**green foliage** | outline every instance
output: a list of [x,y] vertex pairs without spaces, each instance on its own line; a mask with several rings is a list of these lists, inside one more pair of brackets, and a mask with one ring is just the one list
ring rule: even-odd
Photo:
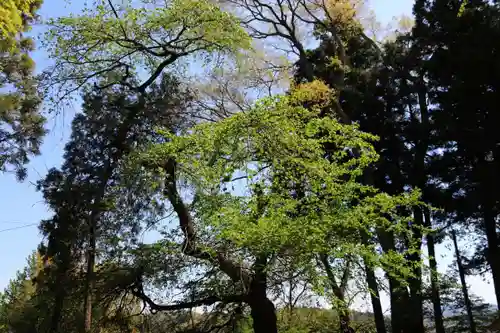
[[37,330],[39,319],[41,312],[38,306],[36,296],[36,290],[35,277],[37,276],[40,257],[34,252],[28,259],[27,265],[23,270],[18,272],[15,278],[11,280],[9,284],[6,288],[0,295],[0,332],[4,333],[11,332],[32,332]]
[[[37,90],[38,82],[34,75],[34,63],[29,54],[35,48],[32,39],[24,37],[19,33],[29,28],[34,18],[36,11],[40,5],[41,1],[15,1],[9,0],[0,4],[0,27],[2,27],[1,35],[6,38],[0,38],[0,168],[0,172],[15,171],[19,179],[23,179],[26,175],[25,164],[29,161],[29,157],[40,153],[39,148],[45,132],[44,125],[45,119],[40,113],[41,98]],[[7,9],[13,15],[21,15],[22,11],[24,18],[14,18],[5,13]],[[3,20],[15,20],[5,26]],[[17,31],[9,31],[13,29]]]
[[[45,45],[51,57],[56,60],[56,65],[49,71],[56,71],[48,74],[50,79],[59,89],[56,94],[60,98],[64,98],[87,83],[92,83],[106,79],[106,84],[131,84],[130,80],[137,71],[146,71],[154,81],[166,66],[182,57],[204,55],[207,59],[216,54],[231,54],[249,46],[250,40],[236,18],[220,9],[207,0],[172,0],[166,5],[162,2],[142,1],[144,7],[125,3],[110,8],[109,3],[104,1],[94,8],[86,9],[83,14],[59,18],[48,22],[50,27],[45,37]],[[141,90],[152,82],[147,81]]]
[[[176,161],[177,178],[192,189],[194,197],[192,207],[199,223],[197,227],[202,234],[209,233],[213,241],[231,244],[240,254],[274,253],[279,256],[294,258],[299,263],[306,263],[319,253],[326,253],[341,259],[347,254],[370,257],[372,264],[377,265],[382,262],[400,274],[404,273],[402,262],[405,257],[391,254],[383,259],[374,255],[371,248],[360,244],[360,229],[369,234],[378,228],[390,228],[395,233],[405,233],[408,229],[408,220],[399,216],[396,209],[417,203],[418,193],[400,196],[389,196],[359,182],[358,178],[366,167],[378,159],[370,143],[376,137],[362,132],[354,125],[343,125],[331,118],[319,118],[320,107],[304,108],[301,104],[311,95],[299,89],[290,95],[261,100],[248,112],[238,114],[215,123],[204,123],[196,126],[180,136],[165,132],[165,143],[153,145],[149,150],[138,157],[141,164],[161,167],[169,158]],[[325,158],[325,144],[337,147]],[[294,190],[301,185],[302,197]]]
[[[498,6],[485,1],[415,1],[416,26],[380,48],[363,33],[353,1],[230,1],[252,17],[243,23],[210,0],[151,0],[115,2],[99,0],[80,14],[52,20],[44,42],[56,65],[44,73],[55,102],[78,90],[84,92],[83,113],[76,115],[61,169],[52,169],[38,185],[54,214],[40,225],[47,241],[42,248],[54,264],[44,270],[36,289],[21,275],[2,297],[0,322],[22,332],[42,327],[48,331],[72,331],[83,322],[82,301],[87,286],[81,260],[90,247],[91,225],[96,225],[98,265],[94,277],[93,324],[107,333],[137,329],[161,332],[219,329],[229,332],[243,312],[238,331],[254,331],[260,315],[267,310],[266,324],[277,325],[283,333],[319,332],[353,328],[360,332],[374,332],[371,321],[362,326],[356,318],[342,327],[341,321],[349,320],[348,298],[352,281],[365,291],[364,279],[372,269],[382,268],[388,281],[392,309],[391,328],[395,333],[424,332],[424,301],[439,302],[437,291],[441,289],[443,304],[459,300],[459,290],[441,285],[424,294],[421,247],[428,230],[452,223],[471,222],[482,235],[486,229],[487,242],[478,241],[478,252],[468,268],[491,267],[499,291],[498,239],[495,222],[499,212],[498,155]],[[179,58],[192,67],[201,58],[206,66],[217,60],[217,76],[225,71],[220,61],[240,59],[253,42],[242,27],[254,24],[249,30],[258,38],[271,37],[291,44],[298,57],[295,81],[287,94],[261,99],[250,108],[219,121],[196,124],[187,116],[192,96],[165,71],[180,71]],[[29,154],[36,154],[43,131],[32,61],[27,55],[32,43],[20,37],[15,48],[2,40],[0,88],[16,88],[0,97],[0,169],[18,169],[20,178]],[[306,292],[329,302],[337,311],[275,308],[271,300],[293,276],[305,284]],[[310,51],[296,35],[298,27],[314,32],[317,47]],[[139,297],[153,309],[174,310],[161,316],[139,315]],[[210,105],[197,101],[208,112],[226,111],[224,101]],[[459,314],[446,322],[458,332],[466,328]],[[214,312],[191,315],[198,300]],[[144,242],[143,233],[154,229],[162,239]],[[479,306],[474,314],[485,313],[480,327],[490,319],[486,306]],[[426,216],[427,205],[446,209]],[[50,315],[40,316],[40,306],[54,310]],[[171,207],[181,223],[165,214]],[[264,32],[258,24],[273,26],[274,31]],[[221,93],[215,81],[208,93]],[[148,298],[147,293],[163,292],[161,297]],[[19,24],[14,18],[8,29]],[[160,298],[166,305],[154,305]],[[236,87],[225,88],[240,93]]]
[[0,5],[0,49],[3,51],[11,51],[17,48],[17,40],[19,34],[30,29],[29,23],[36,18],[35,12],[41,5],[41,0],[4,0]]

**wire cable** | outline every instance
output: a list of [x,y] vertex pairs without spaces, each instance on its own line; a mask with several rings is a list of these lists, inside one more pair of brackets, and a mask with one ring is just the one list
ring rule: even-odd
[[31,227],[39,224],[37,223],[31,223],[33,224],[28,224],[21,226],[5,229],[0,230],[0,233],[7,232],[7,231],[11,231],[20,229],[30,227]]

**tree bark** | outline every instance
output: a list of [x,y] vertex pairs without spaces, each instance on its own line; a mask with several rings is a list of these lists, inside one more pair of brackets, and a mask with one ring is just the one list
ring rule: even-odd
[[254,333],[278,333],[276,310],[274,304],[266,297],[262,297],[262,295],[255,294],[250,296],[249,303],[251,311],[251,315],[253,322],[253,327]]
[[495,217],[493,210],[490,205],[486,205],[483,209],[483,214],[485,230],[487,238],[488,249],[487,250],[487,261],[491,269],[495,291],[498,309],[500,310],[500,255],[499,242],[497,234],[497,229]]
[[[429,262],[431,279],[431,290],[434,315],[435,329],[437,333],[445,333],[441,301],[439,289],[437,266],[434,237],[432,233],[427,234],[427,246],[429,258]],[[429,229],[432,225],[429,209],[424,209],[425,224]]]
[[[377,333],[386,333],[385,321],[381,304],[379,292],[378,284],[374,270],[370,265],[364,257],[363,259],[365,268],[365,272],[366,282],[368,287],[370,291],[370,295],[373,311],[374,317]],[[361,230],[361,237],[363,245],[369,245],[370,243],[369,238],[367,234],[364,230]]]
[[409,322],[408,313],[409,309],[408,302],[409,296],[407,290],[403,288],[397,279],[388,276],[389,283],[389,287],[391,310],[391,333],[408,333],[412,330],[408,330]]
[[422,233],[419,228],[423,225],[423,213],[421,207],[418,206],[414,208],[414,223],[417,227],[413,229],[413,235],[417,242],[417,252],[413,252],[407,257],[411,265],[412,275],[408,280],[410,292],[409,297],[410,295],[409,302],[410,308],[406,311],[410,321],[412,330],[408,332],[424,333],[425,329],[423,321],[423,310],[422,287],[422,280],[421,259],[420,252],[422,241]]
[[451,233],[452,238],[455,250],[456,259],[460,277],[463,295],[467,313],[471,333],[475,333],[477,332],[473,314],[472,311],[472,307],[468,293],[468,290],[465,278],[465,272],[462,263],[460,253],[458,246],[456,235],[454,230],[452,230]]
[[498,238],[497,229],[496,216],[498,215],[496,210],[494,194],[497,190],[493,185],[497,183],[496,179],[498,173],[493,162],[486,157],[484,157],[484,161],[480,164],[479,169],[482,178],[481,181],[481,186],[479,187],[481,198],[481,207],[485,233],[486,233],[487,245],[486,259],[491,270],[497,303],[497,306],[500,311],[500,242]]
[[254,333],[278,333],[276,309],[271,300],[268,299],[267,294],[267,274],[265,271],[267,264],[267,254],[260,254],[257,258],[253,266],[254,274],[250,287],[250,291],[248,297],[248,303],[250,307],[253,324]]
[[95,262],[96,248],[95,221],[91,221],[90,225],[89,236],[89,242],[87,254],[87,265],[85,290],[84,311],[84,332],[87,333],[91,332],[92,326],[92,293],[94,289],[95,282],[94,275]]
[[[413,332],[423,333],[425,329],[423,321],[422,276],[422,271],[420,266],[421,260],[420,252],[423,236],[420,228],[424,225],[423,209],[419,206],[413,208],[414,218],[412,228],[413,239],[417,242],[415,251],[410,254],[408,258],[412,267],[412,275],[409,280],[410,295],[409,304],[411,308],[409,316]],[[419,137],[415,145],[415,151],[413,167],[413,179],[410,180],[413,186],[423,189],[426,187],[427,178],[425,171],[425,159],[429,145],[429,113],[427,103],[427,90],[424,79],[420,77],[417,82],[414,82],[418,99],[420,117],[419,132]]]
[[347,266],[341,281],[341,285],[338,284],[334,274],[331,266],[328,260],[328,256],[324,254],[320,255],[320,260],[324,267],[333,293],[338,300],[341,305],[336,309],[339,316],[339,320],[340,332],[345,333],[353,333],[355,332],[351,325],[350,312],[347,306],[345,298],[344,290],[347,283],[348,278],[349,274],[349,267]]
[[66,287],[64,283],[64,275],[59,275],[57,283],[62,283],[56,291],[56,294],[54,300],[54,305],[50,325],[50,333],[58,333],[61,320],[65,296],[66,296]]
[[374,317],[377,333],[386,333],[385,321],[379,295],[378,285],[374,271],[371,267],[365,263],[366,278],[367,284],[371,292],[370,294]]

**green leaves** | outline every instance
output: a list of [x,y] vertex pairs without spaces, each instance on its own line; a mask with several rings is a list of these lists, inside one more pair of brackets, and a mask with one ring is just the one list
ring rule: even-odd
[[[215,54],[231,54],[250,47],[250,40],[235,17],[223,11],[206,0],[173,0],[167,5],[147,5],[146,0],[140,7],[129,5],[111,6],[107,1],[93,9],[88,9],[81,15],[64,17],[49,21],[50,28],[45,37],[45,45],[51,56],[57,62],[50,77],[58,86],[57,97],[63,98],[84,85],[106,78],[109,85],[116,84],[132,85],[143,90],[152,83],[165,68],[181,57],[202,55],[208,58]],[[131,80],[140,72],[147,75],[142,85],[133,84]],[[119,74],[109,79],[109,73]]]
[[139,156],[142,164],[161,166],[164,160],[173,159],[177,162],[177,177],[194,191],[195,201],[192,209],[200,224],[199,228],[213,234],[218,239],[250,253],[294,253],[297,258],[303,255],[310,256],[320,252],[344,256],[346,250],[361,256],[369,250],[359,245],[359,229],[371,233],[376,227],[391,228],[396,232],[404,232],[408,226],[406,220],[398,218],[397,207],[414,205],[418,198],[418,193],[400,197],[378,194],[376,190],[359,182],[359,178],[367,166],[378,159],[371,144],[376,138],[360,131],[356,125],[344,125],[331,118],[320,118],[318,108],[313,105],[306,109],[300,104],[305,100],[321,100],[317,90],[306,92],[299,88],[289,95],[260,100],[250,111],[236,114],[216,123],[203,123],[178,136],[170,134],[165,136],[166,143],[153,145]]
[[40,5],[40,1],[27,0],[14,1],[8,0],[0,5],[0,130],[0,172],[15,172],[18,179],[23,180],[26,175],[25,165],[33,155],[38,155],[42,138],[46,132],[44,128],[45,119],[40,112],[41,99],[38,89],[38,81],[34,75],[35,65],[29,54],[34,48],[33,42],[30,38],[26,38],[21,35],[24,30],[28,30],[37,10]]

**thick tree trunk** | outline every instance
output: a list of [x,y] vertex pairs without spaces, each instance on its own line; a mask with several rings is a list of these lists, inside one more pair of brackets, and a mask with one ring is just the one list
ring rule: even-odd
[[391,333],[407,333],[408,319],[409,306],[408,305],[408,293],[401,285],[397,280],[391,277],[388,277],[389,283],[389,287],[391,310]]
[[[431,279],[431,294],[433,306],[435,326],[436,333],[445,333],[442,308],[440,294],[439,290],[439,286],[435,248],[434,236],[431,232],[427,236],[427,246],[429,258],[429,262]],[[425,216],[425,224],[428,228],[432,227],[432,224],[429,210],[425,208],[424,218]]]
[[[397,278],[393,277],[388,273],[385,274],[389,282],[389,293],[391,309],[391,329],[392,333],[402,333],[413,332],[411,329],[411,321],[409,317],[409,312],[411,311],[409,301],[409,294],[407,288],[401,285]],[[396,251],[394,235],[390,232],[386,230],[380,229],[378,231],[378,235],[382,248],[385,253],[395,252]]]
[[251,309],[251,315],[253,322],[253,327],[254,333],[278,333],[277,325],[277,321],[276,310],[274,305],[267,297],[260,295],[255,294],[255,295],[250,296],[249,304]]
[[473,314],[472,311],[472,307],[468,293],[468,290],[465,278],[465,272],[462,263],[460,253],[458,246],[456,235],[454,230],[452,230],[451,234],[455,250],[456,259],[460,277],[463,295],[470,327],[470,332],[473,333],[477,332]]
[[265,271],[267,264],[267,255],[263,254],[258,256],[253,267],[254,275],[250,287],[250,291],[248,297],[248,303],[250,307],[253,324],[254,333],[278,333],[277,324],[277,316],[275,307],[271,300],[268,299],[267,294],[267,275]]

